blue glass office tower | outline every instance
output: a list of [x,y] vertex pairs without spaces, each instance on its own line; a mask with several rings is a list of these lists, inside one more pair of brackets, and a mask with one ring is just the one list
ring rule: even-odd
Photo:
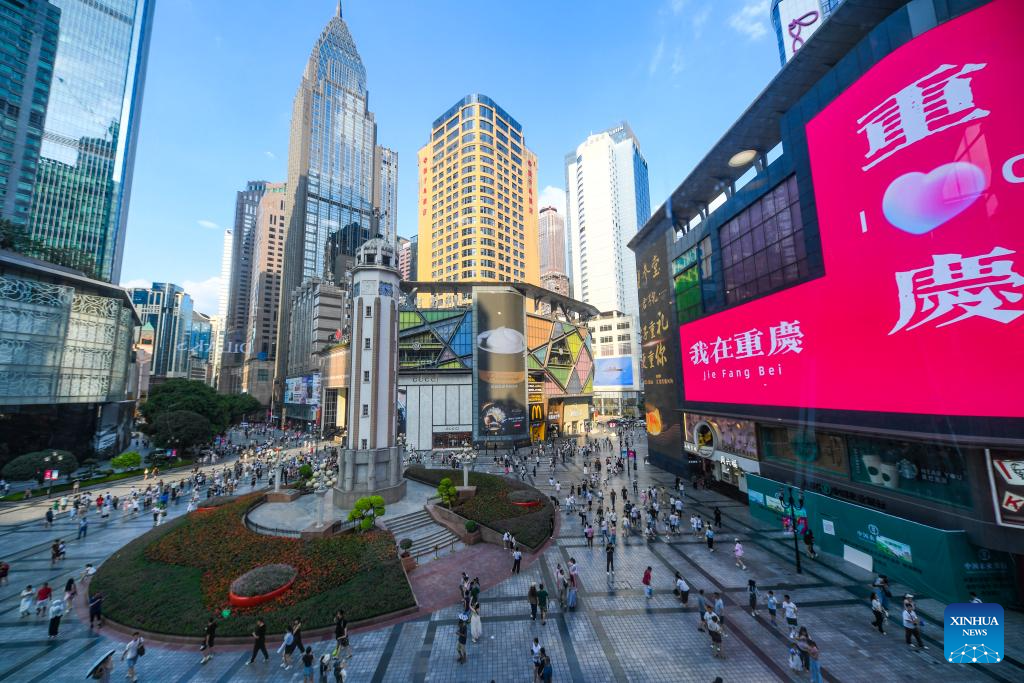
[[58,45],[28,223],[32,236],[50,247],[80,251],[92,258],[95,278],[115,282],[119,281],[144,81],[155,0],[51,0],[61,10]]
[[57,46],[60,9],[46,0],[20,0],[16,2],[6,0],[0,3],[0,121],[0,217],[22,227],[26,225],[34,185]]
[[387,157],[397,165],[397,158],[377,150],[374,114],[368,108],[367,73],[348,28],[341,15],[341,6],[325,27],[312,50],[294,100],[289,146],[288,203],[289,217],[282,282],[277,353],[277,383],[294,373],[286,368],[292,346],[305,365],[310,363],[311,342],[307,330],[291,331],[292,298],[303,284],[319,278],[344,287],[346,266],[356,249],[380,230],[380,210],[375,201],[375,185],[381,182],[380,159]]

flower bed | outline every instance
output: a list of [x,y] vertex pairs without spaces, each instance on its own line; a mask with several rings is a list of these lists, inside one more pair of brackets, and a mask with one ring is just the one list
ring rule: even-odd
[[284,594],[293,584],[297,575],[295,568],[286,564],[272,564],[258,567],[247,572],[232,582],[229,593],[229,601],[232,605],[242,607],[253,607],[270,601]]
[[[537,549],[550,535],[554,512],[553,507],[548,499],[528,485],[498,476],[472,471],[469,475],[469,484],[476,487],[476,496],[462,503],[458,503],[451,509],[461,516],[475,521],[500,533],[508,530],[524,545]],[[406,470],[405,477],[435,486],[444,478],[461,481],[461,470],[431,469],[413,465]],[[523,506],[513,499],[523,498],[537,501],[536,506]]]
[[344,608],[351,622],[394,612],[416,604],[399,561],[392,534],[380,530],[358,535],[348,534],[308,541],[259,535],[245,528],[241,517],[262,495],[257,492],[220,505],[207,514],[182,516],[135,539],[105,561],[90,584],[90,593],[104,592],[104,613],[119,624],[158,633],[199,636],[210,614],[218,614],[230,604],[231,583],[242,574],[266,564],[289,564],[297,571],[291,587],[271,603],[256,607],[233,607],[231,615],[218,624],[218,635],[247,635],[257,614],[266,620],[269,633],[282,633],[293,617],[301,617],[307,629],[331,625],[335,609]]

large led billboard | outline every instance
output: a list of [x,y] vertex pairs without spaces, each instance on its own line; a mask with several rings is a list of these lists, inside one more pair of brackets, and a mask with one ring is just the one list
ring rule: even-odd
[[619,356],[617,357],[595,358],[595,366],[594,387],[631,387],[633,383],[633,360],[631,356]]
[[302,405],[310,405],[317,406],[320,402],[321,373],[311,373],[313,374],[292,378],[286,378],[285,383],[285,393],[284,400],[285,404]]
[[523,296],[516,291],[482,288],[474,291],[474,379],[473,386],[476,415],[474,419],[475,439],[491,441],[516,441],[528,438],[525,310]]
[[1019,134],[1024,91],[1016,85],[1024,68],[1018,28],[1024,24],[1024,2],[996,0],[926,33],[885,57],[809,122],[806,129],[825,271],[820,278],[680,327],[685,400],[695,402],[799,407],[935,415],[1024,417],[1024,241],[1024,141]]

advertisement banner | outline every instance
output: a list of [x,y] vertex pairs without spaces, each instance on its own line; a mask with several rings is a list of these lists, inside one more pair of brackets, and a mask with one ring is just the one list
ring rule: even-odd
[[954,447],[851,436],[847,440],[850,462],[851,478],[855,481],[913,496],[930,499],[965,507],[971,507],[971,498],[965,458],[960,449]]
[[285,393],[284,402],[288,404],[318,406],[320,402],[321,376],[319,372],[299,377],[285,379]]
[[994,451],[986,451],[987,467],[989,474],[997,523],[1003,526],[1024,528],[1024,452]]
[[620,356],[618,357],[594,358],[595,366],[594,387],[631,387],[633,383],[633,356]]
[[788,62],[810,36],[822,23],[824,19],[818,0],[781,0],[778,5],[778,9],[786,60]]
[[[684,413],[684,419],[686,430],[686,440],[700,447],[713,445],[713,449],[755,460],[758,459],[758,454],[755,424],[751,421],[688,413]],[[711,432],[704,428],[705,424]]]
[[641,331],[641,372],[644,390],[644,410],[650,458],[653,463],[675,472],[686,473],[685,459],[682,454],[681,420],[678,412],[678,389],[675,370],[679,365],[678,337],[673,331],[675,316],[665,238],[660,237],[651,240],[636,252]]
[[[963,601],[971,589],[984,596],[987,601],[1012,601],[1015,591],[1009,555],[977,547],[968,542],[966,532],[939,529],[808,491],[793,490],[794,499],[803,498],[803,508],[797,510],[798,517],[804,517],[806,526],[811,530],[821,551],[844,558],[847,547],[871,557],[871,571],[887,575],[892,583],[903,583],[945,602]],[[789,487],[782,483],[755,475],[747,474],[748,498],[752,515],[757,519],[782,526],[783,518],[791,512],[788,503]]]
[[929,31],[885,57],[809,122],[806,128],[825,276],[680,327],[686,401],[917,414],[1024,418],[1024,393],[1015,388],[1024,383],[1024,294],[1024,148],[1019,135],[1024,89],[1014,87],[1024,66],[1017,28],[1024,22],[1024,5],[1013,0],[997,0]]
[[475,412],[474,423],[476,440],[499,441],[525,440],[528,436],[525,313],[523,296],[515,291],[492,289],[477,289],[474,293],[474,375],[473,388]]

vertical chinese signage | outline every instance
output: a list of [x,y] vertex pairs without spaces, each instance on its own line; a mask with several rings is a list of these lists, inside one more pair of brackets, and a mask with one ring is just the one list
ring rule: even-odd
[[996,0],[925,33],[885,57],[807,124],[806,131],[825,270],[825,276],[681,326],[686,401],[916,414],[1024,418],[1024,342],[1024,244],[1024,146],[1019,135],[1024,89],[1012,87],[1024,67],[1017,28],[1024,24],[1024,4],[1014,0]]
[[676,471],[685,467],[686,460],[682,455],[681,420],[678,411],[679,401],[678,382],[679,352],[678,337],[673,329],[674,303],[667,258],[666,235],[659,234],[637,248],[636,256],[641,333],[641,372],[643,380],[645,402],[644,411],[648,436],[649,453],[653,462]]
[[473,382],[475,439],[489,441],[513,441],[524,440],[528,437],[525,311],[523,296],[514,290],[482,288],[474,291],[474,375]]

